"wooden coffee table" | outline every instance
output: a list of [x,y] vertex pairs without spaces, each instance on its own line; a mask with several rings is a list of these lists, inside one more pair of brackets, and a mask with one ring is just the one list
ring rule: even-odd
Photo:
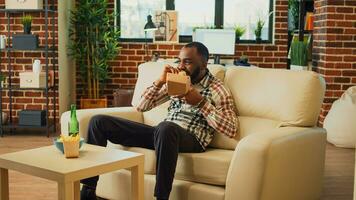
[[114,171],[122,169],[131,169],[132,199],[137,200],[143,200],[144,168],[144,155],[142,154],[86,144],[85,143],[80,151],[79,158],[66,159],[62,153],[54,146],[50,146],[0,155],[0,200],[9,200],[8,170],[13,170],[39,177],[55,181],[58,183],[58,200],[80,200],[80,180],[86,178]]

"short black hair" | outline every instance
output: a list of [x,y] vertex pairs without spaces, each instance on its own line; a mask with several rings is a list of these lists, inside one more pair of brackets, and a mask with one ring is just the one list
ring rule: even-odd
[[202,56],[205,60],[207,62],[209,58],[209,53],[208,49],[203,43],[197,42],[193,42],[189,43],[183,46],[187,48],[191,48],[195,47],[197,50],[198,54]]

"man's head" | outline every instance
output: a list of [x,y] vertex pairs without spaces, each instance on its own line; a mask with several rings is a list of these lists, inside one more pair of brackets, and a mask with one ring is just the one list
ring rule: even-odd
[[179,62],[178,69],[185,71],[190,77],[193,84],[197,83],[198,82],[202,79],[206,72],[207,63],[209,58],[209,52],[207,48],[204,44],[197,42],[193,42],[186,44],[181,50],[179,56]]

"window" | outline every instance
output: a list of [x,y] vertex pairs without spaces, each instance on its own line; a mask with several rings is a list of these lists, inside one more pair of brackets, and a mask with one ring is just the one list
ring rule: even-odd
[[178,12],[178,28],[180,35],[192,35],[194,27],[201,27],[214,26],[214,18],[215,4],[215,0],[177,0],[175,3],[175,8]]
[[[156,10],[165,10],[166,8],[165,0],[122,0],[118,0],[118,6],[117,7],[120,19],[117,21],[119,22],[121,38],[143,38],[145,37],[144,33],[143,28],[146,22],[147,15],[151,14],[152,16]],[[152,38],[152,33],[148,33],[148,38]]]
[[[146,22],[147,15],[152,15],[153,16],[156,10],[178,10],[178,29],[180,36],[180,42],[187,42],[191,41],[191,37],[194,27],[200,27],[233,28],[237,25],[242,26],[247,30],[240,40],[243,42],[251,42],[255,39],[254,32],[256,25],[256,23],[259,18],[265,21],[265,24],[262,31],[262,39],[271,42],[272,40],[272,19],[272,15],[268,15],[273,9],[273,0],[116,0],[118,12],[120,14],[117,21],[121,32],[121,36],[122,40],[139,41],[145,38],[143,28]],[[152,38],[152,32],[146,37]]]
[[269,30],[268,32],[269,27],[269,23],[270,1],[264,0],[224,0],[224,27],[234,27],[237,25],[244,27],[246,31],[244,35],[243,35],[241,39],[246,40],[254,40],[255,38],[254,31],[256,27],[256,22],[259,18],[266,22],[262,30],[262,39],[268,39]]

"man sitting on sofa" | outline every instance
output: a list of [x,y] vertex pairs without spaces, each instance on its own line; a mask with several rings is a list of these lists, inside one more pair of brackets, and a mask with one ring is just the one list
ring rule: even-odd
[[[88,143],[102,146],[106,146],[108,140],[113,143],[133,147],[141,147],[155,150],[157,159],[156,166],[156,182],[154,194],[157,199],[168,199],[171,191],[174,177],[178,154],[181,152],[204,152],[216,132],[223,134],[229,137],[233,137],[237,134],[238,126],[236,111],[231,94],[223,85],[223,83],[214,77],[207,68],[207,64],[209,55],[208,49],[202,43],[192,42],[184,46],[181,50],[179,56],[179,63],[177,68],[167,65],[158,79],[149,87],[144,92],[139,103],[136,107],[138,111],[147,111],[171,99],[168,114],[164,121],[153,127],[124,119],[101,115],[94,116],[90,121],[88,133]],[[178,96],[169,96],[167,92],[166,79],[168,73],[178,73],[184,70],[190,77],[192,85],[186,94]],[[81,199],[89,200],[96,199],[95,190],[99,177],[97,176],[80,181],[84,185],[81,192]]]

